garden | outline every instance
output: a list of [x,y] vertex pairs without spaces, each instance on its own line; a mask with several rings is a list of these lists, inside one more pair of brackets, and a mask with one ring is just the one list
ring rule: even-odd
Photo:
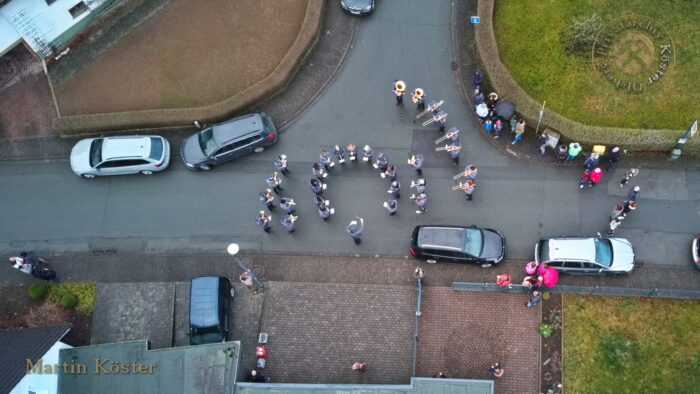
[[698,115],[697,110],[700,106],[700,91],[694,88],[700,85],[700,32],[695,23],[700,17],[700,7],[693,1],[662,2],[647,0],[576,0],[549,2],[534,0],[500,0],[495,3],[493,24],[501,60],[521,87],[532,97],[540,102],[546,101],[547,107],[575,121],[589,125],[644,129],[662,129],[685,130]]

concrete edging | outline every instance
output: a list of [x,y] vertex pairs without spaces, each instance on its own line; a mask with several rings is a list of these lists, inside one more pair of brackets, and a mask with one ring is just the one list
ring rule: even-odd
[[[478,0],[477,13],[481,18],[481,22],[475,25],[475,49],[485,75],[499,75],[499,78],[489,78],[490,84],[501,97],[517,97],[518,114],[529,124],[536,124],[539,112],[541,108],[541,103],[529,96],[513,78],[506,66],[501,61],[493,28],[494,0]],[[562,137],[587,145],[591,145],[603,142],[610,145],[618,145],[634,151],[655,150],[670,150],[685,130],[652,129],[644,130],[646,138],[642,141],[638,140],[631,142],[633,135],[640,131],[636,129],[593,126],[583,124],[567,118],[546,108],[541,125],[541,129],[548,127],[562,133]],[[700,154],[700,139],[690,140],[684,146],[684,153]],[[587,129],[586,133],[579,132],[583,128]]]
[[284,87],[296,71],[305,54],[311,49],[319,33],[323,20],[323,13],[325,9],[325,0],[308,0],[306,13],[300,30],[295,41],[275,69],[268,76],[241,92],[223,101],[207,106],[195,108],[164,109],[124,112],[81,115],[59,117],[54,119],[53,124],[54,130],[64,137],[95,134],[107,131],[142,129],[160,127],[190,125],[193,120],[198,120],[210,123],[222,120],[237,112],[250,108],[263,99],[273,94]]

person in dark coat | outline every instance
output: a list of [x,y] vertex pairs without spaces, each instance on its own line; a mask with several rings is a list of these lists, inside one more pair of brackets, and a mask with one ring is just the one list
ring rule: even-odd
[[634,186],[629,192],[627,197],[627,201],[632,201],[636,202],[640,193],[640,187],[638,186]]
[[599,154],[595,152],[591,152],[584,162],[584,168],[589,171],[591,171],[596,167],[597,167],[600,160]]
[[558,146],[555,158],[554,162],[558,163],[562,163],[565,161],[568,154],[568,149],[567,145],[563,144],[562,144]]
[[546,148],[549,138],[548,134],[544,131],[540,136],[538,140],[538,147],[541,155],[545,155]]
[[620,149],[619,147],[615,146],[607,153],[605,157],[608,162],[608,166],[607,171],[610,171],[614,166],[620,159],[621,154]]

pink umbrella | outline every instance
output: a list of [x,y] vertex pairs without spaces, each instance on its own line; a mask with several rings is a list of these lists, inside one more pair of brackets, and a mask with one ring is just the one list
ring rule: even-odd
[[536,272],[538,265],[535,261],[530,261],[532,262],[527,263],[525,267],[525,270],[528,275],[532,275]]
[[544,270],[543,280],[543,284],[548,287],[552,287],[556,285],[558,281],[558,272],[556,269],[552,268],[548,268]]

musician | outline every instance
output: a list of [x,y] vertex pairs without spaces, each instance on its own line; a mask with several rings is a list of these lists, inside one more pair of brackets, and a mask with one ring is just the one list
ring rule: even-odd
[[284,197],[280,199],[280,208],[286,212],[287,214],[291,214],[295,212],[296,208],[296,204],[294,200],[292,198]]
[[314,195],[313,200],[314,198],[314,204],[319,208],[328,204],[329,204],[329,200],[324,200],[321,196],[317,195]]
[[312,166],[312,174],[317,178],[320,180],[327,177],[328,173],[324,172],[322,168],[319,163],[314,163]]
[[264,211],[259,211],[258,215],[255,216],[255,220],[258,225],[266,232],[269,233],[270,231],[270,226],[271,214],[270,216],[266,216]]
[[422,214],[426,212],[426,208],[425,206],[427,202],[427,194],[425,193],[419,193],[418,195],[412,196],[415,198],[413,198],[418,208],[416,211],[417,214]]
[[366,163],[371,164],[372,163],[373,151],[369,145],[365,145],[363,148],[363,161],[368,162]]
[[396,199],[392,199],[383,203],[383,207],[387,209],[389,213],[390,217],[391,216],[395,215],[396,212],[398,207],[398,203]]
[[416,193],[420,194],[425,192],[426,190],[427,184],[425,180],[426,179],[421,178],[416,181],[411,183],[411,187],[416,189]]
[[326,171],[330,172],[332,167],[334,167],[335,163],[333,162],[329,152],[325,150],[322,150],[319,159],[320,164],[324,166],[326,170]]
[[421,111],[425,109],[425,94],[424,90],[420,88],[415,88],[412,94],[412,100],[417,106],[417,111]]
[[400,189],[401,185],[398,181],[394,180],[390,185],[390,189],[386,192],[392,194],[396,199],[400,198]]
[[272,190],[268,189],[264,191],[259,193],[259,198],[262,204],[263,203],[271,212],[275,207],[273,202],[274,198],[272,194]]
[[287,176],[288,172],[289,172],[287,166],[287,156],[283,154],[275,157],[274,161],[274,165],[277,170],[281,172],[284,176]]
[[383,153],[379,152],[377,160],[375,164],[374,163],[374,168],[379,169],[380,173],[384,173],[387,171],[388,165],[388,160],[387,156]]
[[434,112],[434,116],[436,119],[435,123],[439,126],[439,132],[441,133],[445,132],[445,128],[447,113],[441,110],[438,110]]
[[458,127],[451,127],[451,128],[447,130],[447,132],[446,136],[449,136],[450,141],[453,142],[457,142],[459,138],[459,130],[456,128]]
[[461,145],[459,141],[455,141],[448,145],[447,150],[450,157],[453,161],[453,165],[457,166],[459,163],[459,154],[461,150]]
[[395,80],[393,86],[393,93],[395,94],[397,102],[397,105],[402,105],[403,99],[403,94],[404,96],[406,86],[404,82],[399,80]]
[[351,236],[353,240],[357,245],[361,244],[361,236],[364,230],[364,219],[359,217],[359,222],[355,220],[351,221],[349,225],[346,228],[346,232]]
[[348,144],[346,147],[346,151],[347,151],[349,158],[350,161],[352,162],[356,161],[357,157],[357,155],[356,146],[353,144]]
[[475,181],[478,172],[478,168],[473,165],[467,165],[469,166],[465,167],[465,171],[467,174],[465,179],[470,180]]
[[467,202],[472,200],[472,193],[474,192],[476,184],[473,180],[467,180],[465,184],[463,185],[462,189],[465,193]]
[[410,165],[415,169],[418,176],[422,176],[422,169],[421,169],[423,161],[423,156],[420,154],[409,154],[408,163]]
[[323,183],[317,179],[311,179],[310,182],[310,187],[312,191],[313,192],[317,195],[319,196],[323,194],[323,193],[326,188],[326,184]]
[[278,196],[283,189],[280,187],[281,183],[281,179],[279,179],[277,172],[267,174],[266,183],[268,187],[272,189]]
[[390,181],[395,181],[397,177],[396,169],[394,165],[389,165],[387,168],[386,173],[385,171],[384,176],[388,177]]
[[487,105],[491,111],[493,111],[497,102],[498,102],[498,97],[497,93],[493,92],[492,92],[488,94],[486,101]]
[[329,209],[324,203],[323,205],[319,206],[318,209],[319,216],[325,221],[334,213],[334,209],[332,208]]
[[335,145],[334,150],[334,154],[338,160],[338,161],[340,164],[344,164],[345,162],[345,150],[341,147],[339,145]]
[[281,219],[281,223],[283,227],[287,230],[288,233],[292,233],[295,231],[296,227],[296,221],[298,217],[291,214],[288,214]]

